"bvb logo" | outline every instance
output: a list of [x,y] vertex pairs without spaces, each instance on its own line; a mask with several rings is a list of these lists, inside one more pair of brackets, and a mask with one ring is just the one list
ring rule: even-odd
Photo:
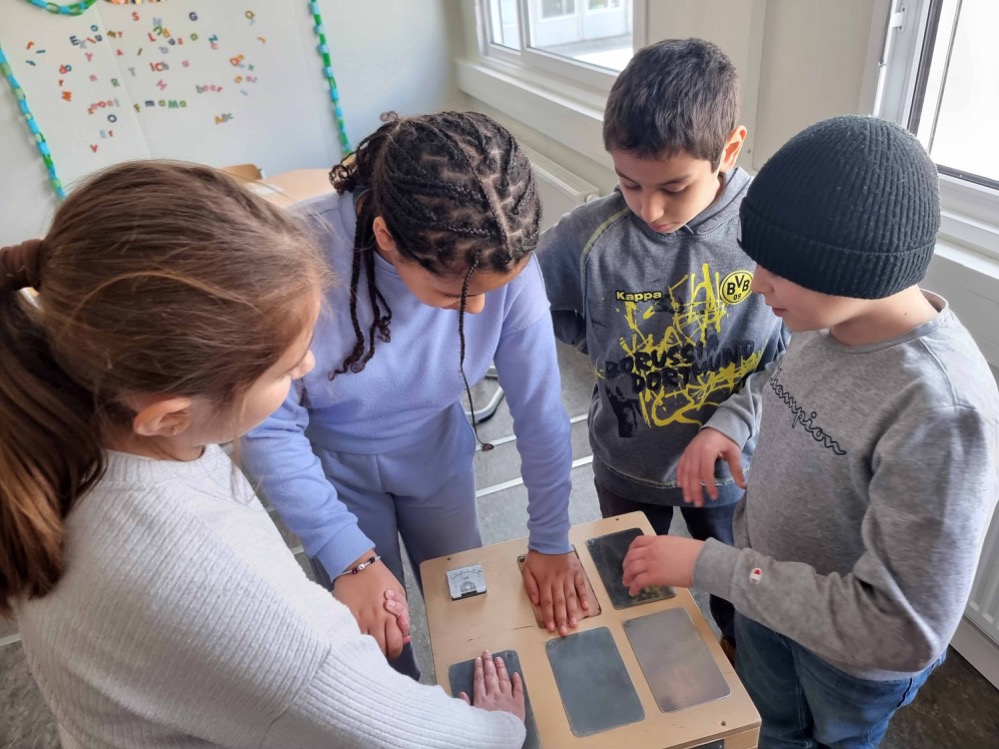
[[749,296],[752,279],[752,273],[744,270],[731,272],[722,282],[720,289],[722,299],[728,304],[734,305],[739,303]]

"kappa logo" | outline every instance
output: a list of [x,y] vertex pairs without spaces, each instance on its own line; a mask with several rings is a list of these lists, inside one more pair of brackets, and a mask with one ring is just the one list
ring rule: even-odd
[[617,301],[634,302],[640,302],[660,300],[664,296],[662,291],[651,291],[631,292],[620,290],[615,291],[615,298]]

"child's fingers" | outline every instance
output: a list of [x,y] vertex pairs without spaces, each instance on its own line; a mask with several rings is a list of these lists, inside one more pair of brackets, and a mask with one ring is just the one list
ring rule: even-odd
[[475,660],[473,670],[473,700],[472,704],[479,704],[486,694],[483,661],[483,656],[478,656]]
[[500,692],[504,694],[509,694],[511,691],[511,681],[504,661],[501,657],[497,656],[494,659],[494,663],[496,670]]
[[411,623],[408,612],[408,607],[394,598],[390,598],[389,595],[393,591],[386,591],[386,600],[384,606],[387,612],[395,616],[399,628],[403,636],[407,636],[409,634]]
[[633,558],[631,559],[626,559],[623,565],[623,570],[622,583],[627,586],[639,575],[646,570],[646,564],[641,558]]
[[525,589],[534,606],[540,606],[540,590],[536,579],[526,563],[521,570],[522,576],[524,581]]
[[[576,583],[574,578],[567,578],[563,580],[563,595],[565,599],[565,625],[568,627],[576,627],[578,623],[579,609],[579,603],[576,590]],[[567,630],[562,634],[568,634]]]
[[728,456],[728,462],[732,475],[738,486],[744,489],[746,488],[746,483],[741,462],[741,456],[740,452],[736,450],[732,450]]
[[645,570],[633,577],[629,583],[627,583],[629,591],[629,595],[633,597],[637,595],[643,589],[653,584],[651,577]]
[[684,492],[684,500],[698,507],[703,506],[704,499],[703,494],[704,488],[702,482],[703,465],[705,461],[701,460],[701,453],[698,452],[692,455],[687,467],[687,475],[685,479]]
[[555,632],[555,616],[554,595],[550,586],[547,586],[540,596],[541,601],[540,605],[542,616],[542,620],[545,622],[546,628],[549,632]]
[[386,647],[384,652],[389,659],[395,659],[401,655],[404,644],[404,634],[400,629],[395,619],[388,619],[385,623],[385,641]]
[[556,630],[563,636],[568,635],[568,613],[570,602],[566,594],[567,588],[562,585],[561,581],[554,581],[551,590],[552,590],[553,610]]
[[585,578],[581,569],[576,571],[574,578],[574,584],[578,601],[580,606],[583,611],[589,611],[589,601],[585,583]]
[[513,696],[518,699],[523,696],[523,683],[519,673],[513,673],[511,679],[511,688]]
[[[717,499],[718,495],[715,479],[715,460],[704,461],[700,467],[701,475],[700,473],[701,480],[708,495],[712,500]],[[703,495],[697,498],[703,503]]]
[[692,451],[689,447],[682,454],[677,466],[677,481],[682,491],[684,501],[690,503],[692,496],[689,484],[690,463],[693,461],[691,455]]
[[499,691],[499,681],[497,673],[496,665],[491,655],[488,651],[484,651],[481,657],[484,679],[485,693],[490,694]]
[[463,692],[458,692],[460,693],[456,696],[467,704],[471,705],[471,701],[467,693]]

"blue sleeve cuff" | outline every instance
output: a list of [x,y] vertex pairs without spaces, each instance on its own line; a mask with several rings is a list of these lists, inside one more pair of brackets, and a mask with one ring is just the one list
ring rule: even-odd
[[562,554],[570,552],[573,548],[568,539],[569,525],[567,521],[564,528],[548,528],[532,530],[529,537],[528,548],[543,554]]
[[320,563],[332,579],[350,567],[356,559],[370,549],[374,548],[374,544],[360,529],[355,523],[343,528],[328,542],[318,551],[315,557]]

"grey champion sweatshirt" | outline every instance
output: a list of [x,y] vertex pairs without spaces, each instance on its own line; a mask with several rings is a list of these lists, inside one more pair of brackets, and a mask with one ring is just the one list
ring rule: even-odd
[[953,635],[967,603],[983,539],[999,490],[996,467],[999,400],[995,379],[970,335],[939,296],[926,295],[939,312],[935,319],[898,338],[866,346],[844,346],[825,332],[794,333],[785,357],[768,371],[751,377],[745,389],[720,407],[707,424],[740,444],[759,434],[746,500],[734,515],[736,549],[709,540],[698,557],[693,581],[697,587],[731,601],[739,612],[789,637],[842,670],[862,678],[881,680],[904,678],[925,668],[941,654]]
[[[543,235],[539,255],[558,338],[588,354],[598,378],[588,416],[596,480],[614,493],[636,501],[665,505],[682,505],[682,494],[676,483],[676,465],[685,448],[717,406],[741,386],[746,377],[773,360],[783,349],[782,326],[761,298],[749,292],[754,265],[737,244],[738,208],[751,180],[741,168],[729,173],[719,197],[690,223],[672,234],[657,233],[631,212],[619,192],[577,208]],[[719,465],[719,503],[734,503],[743,495],[724,465]],[[755,439],[745,442],[744,463],[748,463]]]

